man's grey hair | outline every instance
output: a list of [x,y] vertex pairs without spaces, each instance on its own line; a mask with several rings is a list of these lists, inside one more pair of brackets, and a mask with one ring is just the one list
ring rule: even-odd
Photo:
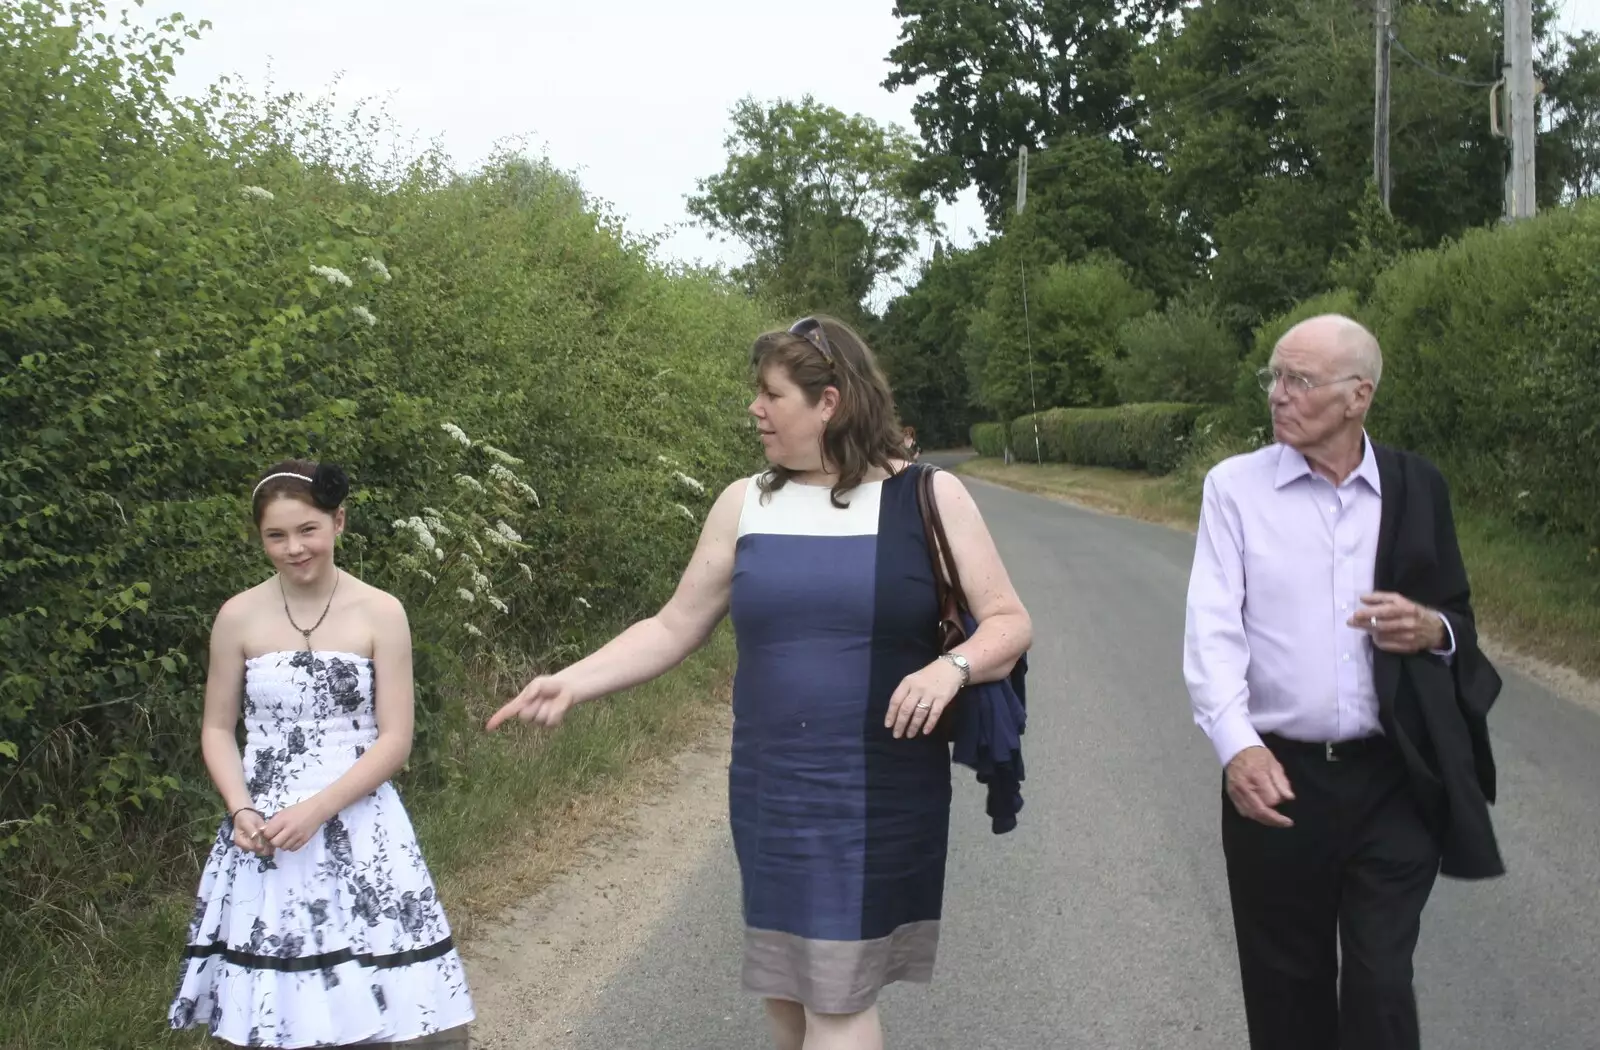
[[1380,346],[1375,336],[1361,324],[1349,318],[1344,318],[1346,323],[1341,338],[1341,343],[1349,354],[1355,367],[1355,373],[1370,380],[1376,389],[1381,380],[1383,368],[1383,358]]
[[1345,354],[1355,375],[1370,380],[1375,388],[1380,384],[1383,367],[1382,351],[1376,337],[1363,325],[1348,316],[1337,314],[1327,314],[1309,318],[1290,328],[1291,333],[1305,326],[1327,326],[1336,344]]

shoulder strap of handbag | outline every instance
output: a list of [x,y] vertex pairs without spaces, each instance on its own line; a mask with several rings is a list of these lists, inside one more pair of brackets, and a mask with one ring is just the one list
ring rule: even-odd
[[933,491],[933,476],[940,469],[930,464],[918,464],[917,493],[926,539],[930,554],[934,560],[935,580],[942,610],[947,605],[946,594],[954,598],[956,610],[970,611]]

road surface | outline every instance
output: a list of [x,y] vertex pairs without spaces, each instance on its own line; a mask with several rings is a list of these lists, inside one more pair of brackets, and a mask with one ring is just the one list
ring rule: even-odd
[[[969,481],[1034,621],[1024,813],[1018,831],[998,837],[989,833],[981,790],[959,766],[939,973],[931,987],[893,986],[881,998],[889,1047],[925,1050],[1030,1050],[1034,1048],[1236,1050],[1246,1042],[1218,831],[1220,777],[1210,747],[1190,719],[1179,659],[1192,536]],[[1493,720],[1502,798],[1495,814],[1511,875],[1483,884],[1441,881],[1426,914],[1417,978],[1426,1045],[1435,1050],[1593,1050],[1600,1047],[1600,712],[1558,697],[1510,670]],[[584,1016],[570,1019],[559,1045],[583,1050],[747,1050],[768,1045],[759,1005],[737,987],[741,938],[737,871],[725,833],[673,878],[683,882],[625,961],[589,990]]]

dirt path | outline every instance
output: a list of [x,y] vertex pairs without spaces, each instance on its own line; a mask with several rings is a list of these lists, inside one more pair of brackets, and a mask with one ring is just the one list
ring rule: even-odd
[[671,909],[691,874],[709,851],[727,847],[726,788],[730,717],[723,713],[696,744],[675,759],[664,775],[652,779],[644,797],[623,821],[600,840],[577,853],[567,871],[553,883],[494,922],[484,922],[462,952],[479,1019],[472,1027],[472,1045],[488,1050],[553,1050],[567,1046],[575,1025],[591,1008],[594,996],[635,956],[657,921]]

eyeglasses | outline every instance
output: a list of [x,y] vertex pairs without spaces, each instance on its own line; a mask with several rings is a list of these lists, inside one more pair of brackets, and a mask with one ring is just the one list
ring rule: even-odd
[[789,330],[790,334],[802,337],[814,345],[830,364],[834,363],[834,353],[821,321],[814,317],[806,317],[795,323]]
[[1323,382],[1316,382],[1303,375],[1269,367],[1258,370],[1255,374],[1261,389],[1269,394],[1280,381],[1284,384],[1285,392],[1291,395],[1300,395],[1308,393],[1313,389],[1351,380],[1361,380],[1366,377],[1351,375]]

